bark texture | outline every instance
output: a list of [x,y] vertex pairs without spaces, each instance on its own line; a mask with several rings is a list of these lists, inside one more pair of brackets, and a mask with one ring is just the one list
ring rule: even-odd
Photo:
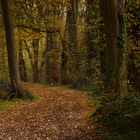
[[20,92],[22,88],[21,83],[18,64],[17,60],[16,47],[15,42],[14,29],[12,24],[10,8],[8,0],[1,0],[2,9],[3,13],[5,27],[6,39],[7,48],[8,56],[8,61],[10,77],[11,81],[12,90],[15,94],[16,93]]
[[73,82],[73,78],[76,72],[78,72],[78,49],[77,32],[78,28],[77,30],[78,23],[77,25],[78,2],[77,0],[70,0],[67,9],[67,14],[65,27],[64,36],[62,42],[63,49],[62,52],[62,60],[61,71],[63,85],[64,84],[72,83]]
[[127,92],[127,84],[126,79],[127,71],[126,64],[126,60],[125,35],[125,26],[124,12],[125,0],[103,0],[102,6],[104,11],[103,14],[105,26],[106,42],[107,46],[106,62],[106,70],[105,83],[105,87],[108,89],[110,89],[118,93],[122,93],[122,94]]

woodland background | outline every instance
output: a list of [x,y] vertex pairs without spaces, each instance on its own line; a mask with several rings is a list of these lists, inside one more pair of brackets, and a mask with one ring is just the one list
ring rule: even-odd
[[[114,127],[114,126],[119,130],[120,128],[128,131],[127,136],[134,135],[139,131],[139,125],[140,108],[139,110],[140,100],[139,94],[140,90],[140,0],[123,0],[117,1],[84,0],[15,0],[7,1],[7,3],[1,0],[0,17],[0,79],[2,84],[11,80],[12,92],[22,92],[22,87],[20,83],[20,79],[24,82],[40,83],[52,85],[67,85],[76,88],[88,91],[94,100],[93,103],[97,109],[92,115],[93,119],[100,122],[103,122]],[[129,134],[128,128],[135,131]],[[17,51],[17,59],[15,56]],[[110,125],[110,119],[112,120]]]
[[[102,17],[102,10],[100,10],[99,0],[94,1],[90,1],[79,0],[72,8],[70,1],[63,0],[61,1],[26,0],[27,1],[17,0],[12,1],[10,6],[14,25],[19,63],[20,74],[22,81],[39,82],[54,84],[71,84],[75,86],[79,86],[87,84],[94,85],[94,87],[101,85],[104,80],[105,66],[105,56],[106,52],[104,27]],[[127,41],[128,69],[128,81],[135,89],[139,90],[139,76],[140,72],[139,53],[139,41],[140,37],[139,28],[140,28],[139,21],[140,17],[139,2],[135,0],[131,1],[128,0],[126,6],[126,11]],[[7,57],[3,19],[1,14],[0,42],[1,46],[0,57],[0,73],[1,71],[0,79],[5,80],[9,80],[8,68],[7,61]],[[75,13],[75,16],[71,15]]]

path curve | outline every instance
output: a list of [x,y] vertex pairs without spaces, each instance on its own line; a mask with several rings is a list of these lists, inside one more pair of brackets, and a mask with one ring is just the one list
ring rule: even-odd
[[84,93],[74,90],[63,87],[53,87],[45,86],[37,84],[25,84],[24,87],[29,90],[33,92],[35,95],[40,96],[40,100],[34,102],[28,103],[17,108],[10,109],[6,111],[0,113],[0,140],[95,140],[94,134],[94,127],[90,121],[88,117],[92,110],[86,103],[87,97]]

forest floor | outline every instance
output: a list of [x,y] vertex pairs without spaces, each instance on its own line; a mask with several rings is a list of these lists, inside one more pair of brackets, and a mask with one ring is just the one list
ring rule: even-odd
[[0,140],[96,140],[96,136],[94,132],[95,132],[96,125],[93,124],[89,118],[92,112],[93,108],[88,105],[87,101],[88,97],[86,93],[64,87],[52,87],[44,85],[36,84],[24,84],[24,87],[32,92],[35,95],[40,97],[37,101],[23,101],[24,103],[16,107],[11,108],[7,110],[0,112]]

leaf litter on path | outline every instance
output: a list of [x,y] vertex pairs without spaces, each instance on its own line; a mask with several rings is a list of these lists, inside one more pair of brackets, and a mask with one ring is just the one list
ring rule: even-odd
[[29,90],[34,94],[41,98],[36,102],[29,102],[20,106],[21,107],[12,108],[6,111],[0,113],[0,140],[96,140],[94,132],[95,128],[94,124],[92,124],[89,118],[89,114],[92,112],[92,108],[88,106],[86,101],[88,97],[86,94],[76,90],[70,89],[63,87],[53,87],[45,86],[37,84],[24,83],[24,87]]

